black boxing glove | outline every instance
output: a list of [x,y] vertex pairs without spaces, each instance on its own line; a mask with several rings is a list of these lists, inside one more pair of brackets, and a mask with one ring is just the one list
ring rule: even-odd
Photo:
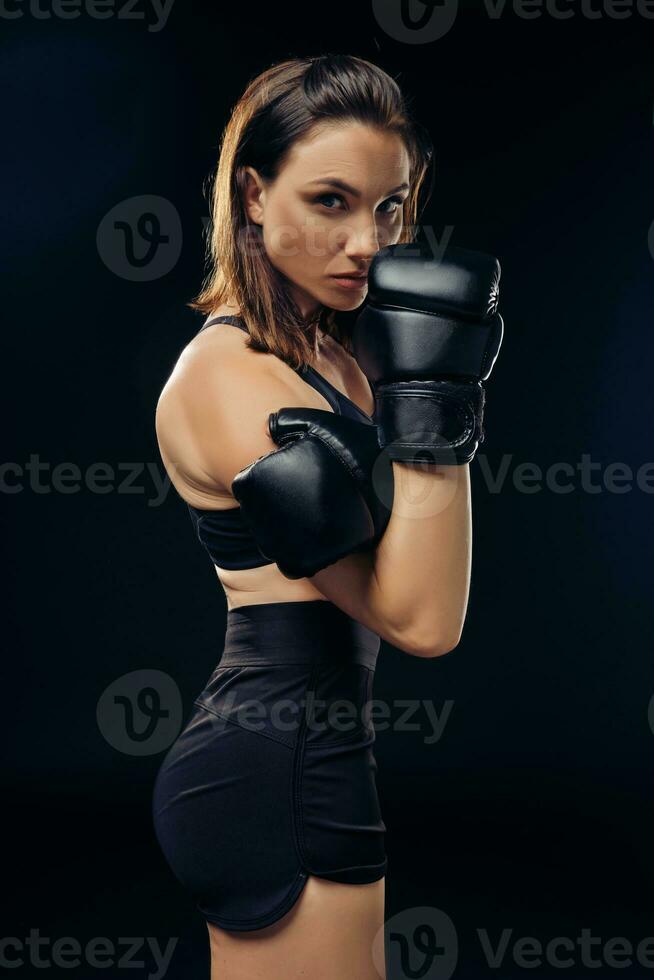
[[485,392],[482,382],[488,379],[503,340],[503,321],[497,310],[501,270],[498,260],[487,254],[451,247],[440,258],[434,256],[429,245],[414,242],[385,247],[375,256],[369,270],[367,303],[353,326],[353,350],[359,365],[366,375],[375,394],[375,417],[380,443],[393,461],[461,465],[471,461],[484,438],[483,419]]
[[232,491],[263,555],[276,563],[287,578],[296,579],[312,575],[350,553],[374,546],[387,526],[392,506],[393,478],[391,464],[380,452],[375,424],[348,418],[325,410],[286,407],[269,415],[268,424],[271,437],[281,448],[263,455],[237,473],[232,483]]

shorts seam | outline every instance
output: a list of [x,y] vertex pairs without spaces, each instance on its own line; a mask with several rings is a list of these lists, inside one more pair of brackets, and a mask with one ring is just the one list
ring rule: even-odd
[[[306,712],[304,712],[301,721],[301,725],[296,742],[292,770],[291,805],[292,812],[293,836],[299,861],[305,867],[308,863],[306,857],[306,847],[304,837],[304,826],[302,812],[302,795],[301,791],[304,767],[304,751],[306,740]],[[315,665],[309,677],[305,690],[305,700],[309,691],[314,691],[319,671],[319,665]]]
[[207,920],[227,929],[231,927],[236,928],[246,926],[256,928],[260,923],[263,928],[272,918],[273,922],[280,918],[290,910],[299,896],[306,882],[307,873],[302,866],[297,873],[292,884],[283,900],[269,912],[247,919],[230,917],[219,915],[213,915],[198,904],[198,909]]
[[[368,725],[364,723],[359,723],[355,730],[339,738],[335,739],[324,738],[322,741],[320,739],[315,742],[307,741],[306,746],[309,749],[327,747],[345,744],[363,736],[368,736],[372,742],[376,742],[376,732],[372,723]],[[375,671],[366,664],[360,664],[368,673],[366,680],[366,695],[372,695],[372,687]],[[370,703],[371,697],[366,697],[365,703]]]
[[384,873],[387,871],[388,864],[387,857],[382,861],[375,864],[359,864],[343,867],[329,869],[317,870],[312,868],[307,864],[306,866],[310,874],[313,874],[319,877],[329,877],[330,875],[339,874],[349,871],[358,871],[366,869],[370,869],[375,871],[383,869]]
[[214,715],[224,722],[250,734],[265,737],[292,750],[294,747],[294,742],[290,741],[278,736],[273,735],[266,731],[258,730],[249,728],[242,723],[227,717],[217,710],[196,699],[193,703],[209,713]]
[[346,744],[351,741],[354,741],[363,735],[369,736],[374,741],[374,732],[364,726],[360,726],[353,732],[347,735],[337,739],[331,739],[324,737],[322,741],[318,740],[314,742],[307,741],[306,746],[308,750],[324,748],[328,748],[332,746]]

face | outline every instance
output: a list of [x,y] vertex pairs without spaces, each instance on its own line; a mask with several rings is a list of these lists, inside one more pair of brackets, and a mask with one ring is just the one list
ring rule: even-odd
[[288,280],[295,300],[305,317],[315,312],[321,305],[341,311],[356,309],[368,293],[365,279],[352,287],[338,281],[337,276],[366,273],[375,254],[382,248],[398,242],[403,226],[403,203],[409,193],[410,159],[404,143],[399,136],[356,123],[316,127],[308,137],[294,145],[275,182],[265,183],[253,167],[248,167],[245,204],[250,220],[262,227],[264,246],[271,262]]

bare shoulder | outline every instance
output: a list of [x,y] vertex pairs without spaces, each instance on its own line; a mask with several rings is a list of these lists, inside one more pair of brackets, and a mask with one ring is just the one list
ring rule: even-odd
[[187,414],[197,409],[202,415],[207,408],[231,405],[236,407],[262,385],[273,392],[285,381],[279,359],[271,354],[251,349],[247,346],[248,334],[233,324],[223,323],[213,325],[195,335],[182,350],[161,393],[157,408],[158,415],[164,416],[168,406],[183,407]]
[[233,506],[235,502],[231,492],[231,484],[236,473],[259,457],[278,448],[268,433],[268,415],[283,406],[303,404],[297,388],[298,380],[291,368],[273,354],[252,350],[246,346],[247,333],[229,324],[219,324],[195,336],[181,353],[162,391],[157,404],[155,425],[160,451],[169,477],[182,497],[196,507]]

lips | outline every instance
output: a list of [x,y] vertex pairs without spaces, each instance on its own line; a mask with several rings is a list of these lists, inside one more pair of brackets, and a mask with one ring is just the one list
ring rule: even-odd
[[361,292],[367,284],[367,276],[353,276],[332,276],[335,285],[342,289],[352,291]]

